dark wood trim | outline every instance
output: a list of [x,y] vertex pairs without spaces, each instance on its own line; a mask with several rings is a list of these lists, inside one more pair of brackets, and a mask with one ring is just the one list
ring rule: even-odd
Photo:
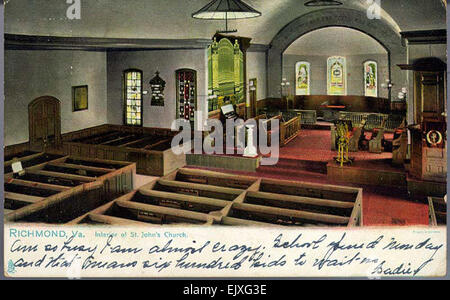
[[[175,50],[198,49],[206,49],[211,43],[212,39],[140,39],[118,38],[102,38],[80,37],[36,36],[32,35],[4,34],[5,50],[69,50],[92,51],[138,51],[161,50]],[[268,45],[258,44],[253,44],[249,46],[248,52],[267,52]]]
[[409,64],[398,64],[397,66],[402,70],[413,70],[413,66]]
[[206,49],[211,42],[211,39],[139,39],[117,38],[102,38],[80,37],[67,37],[45,36],[25,35],[5,34],[5,49],[32,49],[81,50],[105,51],[109,50],[136,49],[146,50],[159,49]]
[[267,52],[268,48],[269,50],[269,45],[259,44],[250,44],[249,49],[248,47],[247,52]]
[[[343,105],[347,108],[344,110],[351,112],[361,112],[384,113],[391,113],[391,104],[390,99],[378,97],[354,96],[342,96],[320,95],[311,95],[307,96],[295,96],[291,109],[312,110],[321,111],[320,105],[324,102],[327,102],[331,105]],[[267,108],[274,110],[285,110],[287,109],[285,100],[280,98],[268,98],[257,101],[257,111]]]
[[399,68],[403,70],[425,71],[429,71],[433,72],[436,71],[440,71],[445,72],[447,69],[447,64],[440,59],[435,57],[426,57],[424,58],[420,58],[416,60],[411,64],[398,64]]
[[400,32],[402,39],[402,43],[405,44],[405,39],[409,45],[420,44],[447,44],[447,29],[440,29],[438,30],[433,30],[411,31]]

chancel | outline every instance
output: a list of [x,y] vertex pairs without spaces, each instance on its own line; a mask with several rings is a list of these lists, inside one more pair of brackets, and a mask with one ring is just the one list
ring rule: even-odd
[[[327,227],[441,225],[446,223],[447,145],[447,57],[446,2],[439,0],[409,0],[383,1],[375,10],[371,1],[287,0],[186,0],[80,1],[80,10],[60,0],[36,1],[5,1],[4,114],[4,190],[6,222],[99,225],[198,225]],[[183,130],[174,125],[179,120],[191,126],[185,137],[197,136],[194,142],[177,137]],[[212,121],[224,128],[231,119],[237,124],[225,133],[207,124]],[[199,151],[174,152],[173,140],[179,140],[183,149]],[[277,157],[272,165],[263,162],[275,153]],[[269,146],[274,151],[266,152],[261,145]],[[220,150],[211,154],[206,148]]]

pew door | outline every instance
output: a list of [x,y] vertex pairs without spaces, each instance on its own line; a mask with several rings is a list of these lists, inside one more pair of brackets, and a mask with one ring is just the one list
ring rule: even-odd
[[44,151],[49,148],[56,148],[60,145],[61,139],[61,126],[60,105],[60,101],[53,97],[46,96],[35,99],[28,105],[29,116],[29,141],[31,150],[40,151]]

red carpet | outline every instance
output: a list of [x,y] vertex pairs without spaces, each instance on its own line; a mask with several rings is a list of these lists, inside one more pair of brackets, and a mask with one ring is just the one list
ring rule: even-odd
[[[255,172],[234,171],[208,168],[212,170],[249,176],[301,181],[323,184],[337,184],[328,181],[326,173],[326,164],[336,156],[336,151],[332,151],[330,146],[331,134],[329,130],[302,130],[298,137],[280,149],[280,158],[277,166],[262,166]],[[363,220],[364,226],[380,226],[425,225],[429,225],[428,212],[428,205],[409,201],[405,190],[352,184],[339,184],[363,188]],[[403,172],[403,170],[392,167],[389,161],[392,157],[391,153],[376,154],[365,151],[349,154],[356,159],[355,167],[372,168]]]
[[[300,160],[325,161],[327,162],[333,159],[337,154],[337,152],[331,150],[331,131],[327,130],[303,130],[299,133],[298,137],[285,146],[280,149],[280,158],[288,158]],[[384,153],[378,154],[365,151],[358,152],[351,152],[350,156],[354,157],[358,161],[365,161],[389,159],[392,158],[392,153]]]

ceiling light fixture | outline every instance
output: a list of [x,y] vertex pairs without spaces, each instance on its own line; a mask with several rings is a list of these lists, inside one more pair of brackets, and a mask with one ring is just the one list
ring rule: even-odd
[[305,6],[311,7],[328,6],[338,6],[343,5],[343,3],[339,1],[333,0],[312,0],[305,3]]
[[253,18],[261,16],[261,12],[254,9],[242,1],[240,0],[214,0],[202,8],[198,11],[192,14],[192,17],[197,19],[214,20],[225,20],[225,24],[226,28],[225,31],[218,31],[221,33],[229,33],[238,31],[236,30],[228,30],[228,20],[240,19]]

